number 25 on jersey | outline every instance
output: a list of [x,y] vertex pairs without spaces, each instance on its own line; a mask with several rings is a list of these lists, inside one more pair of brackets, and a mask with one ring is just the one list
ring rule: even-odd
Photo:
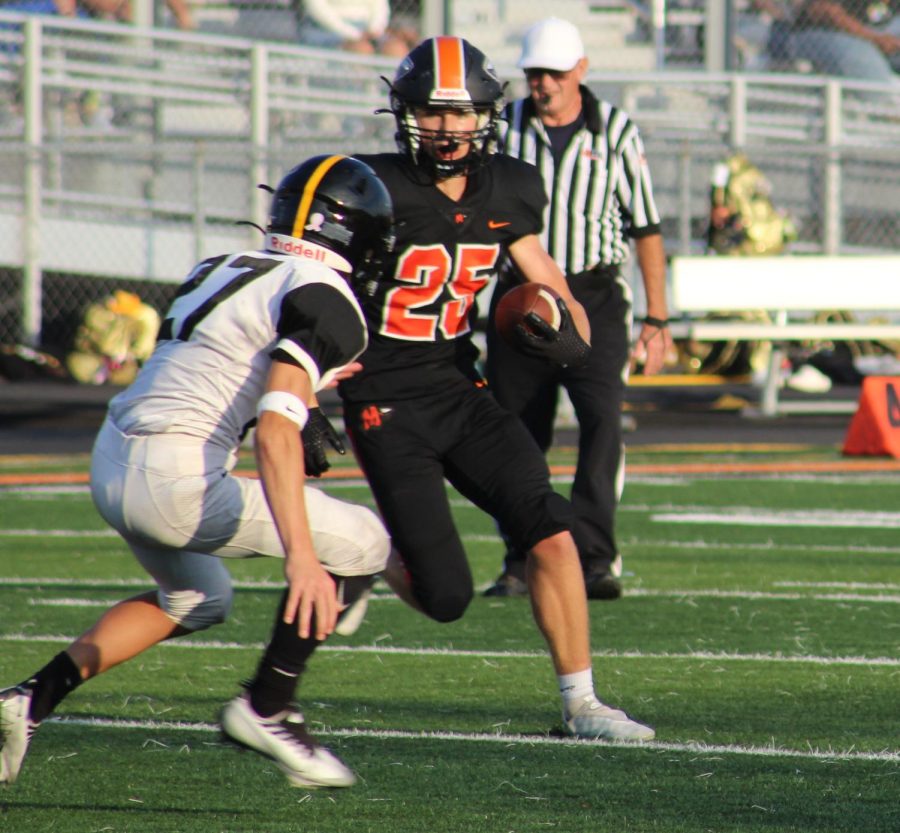
[[381,333],[389,337],[417,341],[433,341],[453,339],[470,332],[468,316],[476,294],[486,286],[494,270],[500,248],[498,244],[486,245],[461,244],[456,247],[456,256],[452,257],[443,245],[425,246],[411,246],[399,257],[394,278],[403,284],[390,290],[385,296]]

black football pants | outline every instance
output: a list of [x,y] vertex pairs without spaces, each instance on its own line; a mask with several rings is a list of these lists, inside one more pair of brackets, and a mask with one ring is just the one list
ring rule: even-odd
[[552,490],[544,457],[519,419],[498,406],[491,394],[467,381],[450,391],[443,391],[433,396],[379,403],[345,403],[343,418],[357,457],[365,473],[394,546],[410,574],[412,591],[428,616],[440,621],[452,621],[461,617],[475,592],[467,558],[453,519],[444,478],[474,504],[497,520],[505,535],[524,553],[537,543],[572,526],[573,514],[569,501]]
[[[623,483],[624,453],[622,443],[621,410],[624,399],[630,340],[630,293],[621,277],[607,273],[569,277],[569,284],[574,296],[584,307],[590,320],[592,348],[588,363],[583,368],[569,369],[521,355],[488,327],[487,375],[490,388],[501,405],[518,414],[543,452],[551,447],[560,386],[566,389],[574,407],[579,429],[577,467],[570,498],[577,517],[573,532],[583,567],[608,568],[617,555],[614,518]],[[524,552],[508,540],[507,562],[524,560]],[[499,287],[492,304],[503,294]]]

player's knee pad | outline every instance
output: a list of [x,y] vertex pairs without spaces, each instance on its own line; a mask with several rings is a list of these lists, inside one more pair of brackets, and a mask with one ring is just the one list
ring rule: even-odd
[[370,578],[379,573],[385,568],[391,549],[391,540],[381,520],[377,514],[366,507],[358,507],[360,511],[359,516],[363,533],[358,537],[358,543],[362,551],[362,565],[358,572],[361,578]]
[[159,597],[160,606],[177,624],[191,631],[200,631],[225,621],[231,609],[233,594],[232,588],[228,586],[212,591],[204,591],[193,589],[164,592],[160,590]]

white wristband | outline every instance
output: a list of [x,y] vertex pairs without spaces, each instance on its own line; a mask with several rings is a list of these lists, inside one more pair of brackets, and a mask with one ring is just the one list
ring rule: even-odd
[[257,407],[257,416],[259,417],[263,411],[269,411],[277,413],[293,421],[302,430],[306,424],[308,417],[308,409],[301,399],[293,394],[282,391],[269,391],[260,398]]

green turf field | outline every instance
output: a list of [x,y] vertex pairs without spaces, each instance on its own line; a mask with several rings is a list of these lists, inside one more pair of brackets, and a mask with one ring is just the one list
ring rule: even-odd
[[[527,833],[799,831],[877,833],[900,830],[900,473],[728,474],[642,473],[641,465],[660,462],[837,461],[834,449],[638,453],[619,516],[627,596],[618,602],[591,603],[597,694],[657,729],[657,740],[639,747],[562,739],[555,680],[525,600],[475,599],[462,622],[438,626],[407,609],[380,586],[362,628],[350,639],[333,638],[315,657],[299,694],[313,730],[357,772],[361,782],[350,790],[309,792],[291,787],[265,760],[222,744],[216,730],[217,712],[254,668],[280,592],[279,563],[267,560],[231,562],[238,592],[227,624],[157,649],[81,687],[37,733],[19,782],[0,790],[0,831],[11,833],[275,833]],[[125,549],[95,514],[83,484],[0,488],[0,686],[16,682],[49,659],[111,602],[148,586]],[[451,494],[478,584],[488,584],[499,567],[501,548],[490,520]],[[84,471],[84,458],[0,462],[0,473]],[[368,491],[356,480],[325,482],[334,494],[367,503]],[[570,452],[558,451],[553,462],[571,462]]]

